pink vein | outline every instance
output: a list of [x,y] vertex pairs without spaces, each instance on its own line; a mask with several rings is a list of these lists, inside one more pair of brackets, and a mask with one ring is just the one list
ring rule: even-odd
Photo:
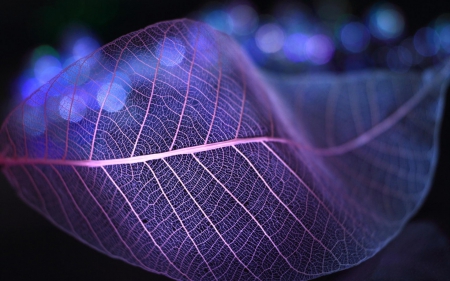
[[315,148],[313,149],[315,153],[325,156],[332,156],[344,154],[356,148],[364,145],[391,128],[400,120],[408,114],[413,108],[419,104],[422,99],[426,97],[439,80],[442,79],[445,73],[450,67],[450,62],[436,76],[433,81],[423,87],[413,96],[409,99],[391,115],[364,133],[353,139],[343,144],[337,146],[325,148]]
[[[149,164],[145,163],[144,163],[148,168],[157,182],[159,188],[160,188],[161,192],[169,204],[172,210],[181,224],[184,230],[194,246],[207,266],[209,271],[210,272],[211,272],[214,277],[215,280],[218,280],[214,273],[212,269],[203,255],[200,251],[198,247],[196,242],[193,239],[182,220],[179,216],[176,210],[172,204],[170,199],[168,198],[166,192],[165,194],[164,190],[152,168],[151,168]],[[165,160],[163,159],[164,162],[169,166]]]
[[268,137],[256,137],[252,138],[233,139],[221,142],[207,144],[190,147],[148,155],[136,156],[125,158],[102,160],[74,160],[52,159],[15,158],[4,158],[0,159],[0,165],[10,166],[17,165],[27,165],[37,164],[58,165],[75,166],[94,167],[101,167],[110,165],[139,163],[178,155],[189,154],[227,147],[235,145],[252,143],[271,142],[285,143],[296,146],[300,146],[299,144],[287,139]]
[[[329,214],[338,224],[357,244],[364,248],[366,248],[361,244],[360,244],[358,240],[344,227],[340,220],[337,219],[332,212],[317,195],[294,171],[273,149],[268,145],[264,142],[262,144],[274,155],[291,174],[304,186],[323,207]],[[350,218],[353,219],[352,215]]]
[[[54,222],[53,218],[48,211],[47,206],[44,199],[39,191],[39,189],[37,186],[35,181],[32,176],[26,168],[25,166],[21,166],[21,168],[22,168],[29,179],[38,197],[41,202],[42,206],[43,207],[39,208],[45,211],[45,216],[52,220],[52,222]],[[56,223],[55,221],[55,225],[59,225]],[[35,205],[33,204],[32,204],[30,205]],[[28,201],[27,199],[26,201]],[[24,198],[25,200],[25,197]]]
[[[83,63],[80,65],[78,74],[76,77],[74,88],[71,99],[71,102],[68,114],[68,118],[66,124],[66,140],[65,145],[64,156],[61,158],[65,159],[67,156],[69,145],[69,136],[70,120],[72,112],[72,110],[77,89],[78,80],[81,73],[82,68],[86,62],[88,58],[90,58],[92,55],[83,59]],[[45,144],[46,142],[45,149],[45,155],[47,159],[48,149],[48,130],[45,130]],[[44,114],[44,118],[46,126],[47,128],[48,120],[47,122],[47,117],[48,113]],[[48,94],[50,90],[50,87],[49,89],[46,93],[46,97],[45,99],[47,102],[48,98]],[[47,112],[46,108],[47,104],[45,101],[44,106],[44,112]]]
[[156,78],[159,70],[159,66],[162,56],[164,48],[164,43],[166,39],[166,32],[164,33],[164,37],[160,53],[157,62],[153,81],[152,88],[148,104],[147,103],[146,113],[145,115],[135,142],[133,149],[130,156],[134,156],[135,151],[142,133],[142,131],[146,121],[149,114],[149,111],[153,97],[153,95],[155,90]]
[[246,80],[243,72],[241,68],[241,67],[238,68],[242,71],[241,72],[243,87],[243,92],[242,103],[238,126],[236,132],[235,138],[238,138],[239,132],[240,129],[242,124],[242,120],[244,112],[246,97],[246,93],[247,89]]
[[[259,137],[238,139],[234,139],[226,141],[189,147],[165,152],[148,155],[124,158],[120,159],[100,160],[74,160],[52,159],[33,159],[25,157],[19,158],[0,158],[0,165],[46,164],[67,165],[78,166],[95,167],[118,164],[129,164],[164,158],[166,157],[183,154],[189,154],[241,144],[248,143],[265,142],[277,142],[286,143],[304,149],[308,150],[318,155],[327,156],[334,156],[344,154],[366,144],[390,128],[409,113],[429,92],[435,83],[431,83],[420,89],[416,95],[415,95],[399,108],[391,115],[361,135],[341,145],[325,148],[318,148],[307,145],[303,145],[291,140],[279,138],[267,137]],[[92,155],[93,149],[89,158],[92,159]],[[442,71],[438,76],[443,76]],[[450,64],[446,67],[450,68]]]
[[104,252],[108,253],[109,255],[113,256],[113,254],[106,249],[96,233],[93,228],[90,222],[81,209],[70,191],[67,185],[60,172],[52,165],[51,166],[52,170],[54,171],[59,178],[61,182],[62,182],[67,194],[68,194],[74,204],[74,205],[80,214],[86,222],[90,230],[94,237],[102,248]]
[[[237,255],[232,249],[230,244],[226,242],[226,241],[221,234],[215,225],[201,207],[186,187],[178,175],[168,163],[163,159],[162,159],[167,166],[172,172],[177,179],[181,184],[190,197],[198,208],[214,229],[220,238],[228,248],[237,260],[258,280],[260,280],[260,278],[255,275],[250,269]],[[195,155],[192,155],[199,164],[203,166],[203,164],[199,161]],[[209,172],[206,167],[204,167],[207,172]],[[210,173],[214,178],[215,179],[214,175]],[[225,188],[224,186],[225,190],[228,190]]]
[[262,225],[250,211],[233,195],[231,191],[229,191],[227,187],[219,181],[219,180],[201,161],[194,155],[192,155],[195,159],[202,167],[226,192],[252,219],[263,233],[265,237],[269,240],[274,248],[278,253],[284,260],[292,270],[298,273],[303,274],[307,274],[296,269],[296,267],[292,265],[286,256],[284,256],[280,249],[272,239],[272,237],[267,233],[265,229]]
[[218,52],[218,56],[219,72],[218,82],[216,96],[216,101],[215,103],[213,115],[211,121],[210,127],[206,136],[204,144],[207,144],[214,122],[214,120],[216,116],[217,106],[218,108],[219,96],[221,83],[222,77],[222,64],[221,59],[220,52]]
[[[172,267],[182,275],[188,279],[190,278],[182,272],[168,257],[164,251],[162,250],[161,246],[157,244],[152,235],[145,226],[139,216],[136,212],[131,203],[127,198],[123,192],[119,187],[114,180],[109,174],[104,167],[101,167],[101,168],[105,174],[113,184],[119,192],[124,199],[134,215],[137,219],[144,230],[152,241],[154,245],[158,248],[161,253],[167,260]],[[149,268],[142,264],[140,260],[136,258],[139,264],[145,268]]]
[[75,230],[71,221],[67,213],[64,205],[62,202],[61,198],[55,189],[53,185],[43,171],[42,171],[35,166],[33,165],[34,170],[37,171],[47,184],[48,184],[49,188],[57,199],[59,207],[62,211],[63,215],[69,226],[72,233],[76,233],[78,236],[78,234]]
[[233,147],[245,160],[255,172],[262,181],[269,191],[280,203],[294,218],[304,229],[312,238],[314,240],[318,243],[328,252],[332,255],[337,262],[339,262],[339,260],[329,248],[325,245],[316,237],[311,233],[311,232],[304,224],[290,209],[279,197],[273,190],[263,177],[249,159],[238,149],[234,146]]
[[[95,140],[96,140],[98,130],[98,126],[100,122],[100,118],[102,117],[102,111],[106,102],[107,99],[110,93],[111,88],[113,84],[118,66],[124,52],[127,48],[129,44],[134,38],[138,37],[140,33],[136,33],[136,34],[130,37],[121,51],[116,63],[111,80],[107,93],[100,107],[96,123],[95,124],[94,134],[92,140],[91,145],[91,149],[89,157],[89,159],[92,159],[94,151]],[[110,44],[116,44],[116,41],[114,41]]]
[[[102,206],[98,201],[86,184],[85,182],[77,170],[73,167],[72,166],[73,170],[84,187],[94,201],[108,221],[111,226],[119,239],[132,256],[143,268],[147,268],[146,266],[142,264],[138,258],[136,257],[134,253],[129,246],[123,239],[118,230],[111,220],[109,216]],[[121,257],[114,255],[116,254],[111,254],[112,256],[117,258],[121,258]]]
[[184,113],[187,103],[188,96],[189,92],[191,79],[192,75],[192,72],[194,64],[197,51],[196,46],[198,38],[198,33],[197,36],[196,41],[195,43],[193,56],[188,77],[186,94],[185,97],[184,102],[181,113],[176,132],[173,138],[173,140],[169,150],[172,150],[179,132]]

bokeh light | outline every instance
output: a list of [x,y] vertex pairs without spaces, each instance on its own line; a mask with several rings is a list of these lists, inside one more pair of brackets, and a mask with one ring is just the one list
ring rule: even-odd
[[91,33],[87,28],[81,25],[73,24],[68,26],[64,32],[62,45],[63,45],[62,53],[64,54],[62,59],[63,67],[66,67],[79,59],[88,55],[93,52],[100,47],[100,44],[96,38]]
[[306,41],[305,46],[305,50],[309,60],[313,63],[317,65],[321,65],[325,64],[329,62],[333,56],[335,49],[333,42],[328,36],[320,34],[311,37]]
[[231,24],[232,20],[227,12],[221,9],[215,9],[210,11],[206,11],[202,17],[201,20],[205,22],[214,28],[225,33],[231,34],[232,28]]
[[45,83],[59,73],[62,69],[62,67],[60,61],[55,57],[50,55],[46,55],[41,57],[35,62],[34,67],[34,73],[36,78],[39,82],[41,85]]
[[[423,69],[443,59],[450,54],[450,14],[443,14],[410,37],[405,29],[406,23],[402,10],[394,4],[387,2],[379,2],[370,7],[367,17],[363,22],[359,21],[358,16],[350,14],[356,7],[347,0],[317,0],[312,3],[284,2],[277,3],[272,12],[265,11],[261,16],[250,1],[238,1],[227,4],[210,3],[194,15],[197,19],[205,22],[213,27],[234,37],[253,60],[256,65],[265,69],[293,73],[326,69],[338,71],[349,71],[372,67],[386,68],[396,72],[403,72],[412,69]],[[125,74],[119,72],[116,77],[108,76],[94,84],[90,79],[96,58],[77,62],[80,64],[61,74],[60,85],[51,92],[49,96],[61,95],[63,87],[76,85],[80,89],[90,93],[90,101],[84,100],[89,107],[99,110],[99,104],[105,102],[104,110],[114,112],[122,109],[132,86],[141,85],[150,77],[154,76],[158,59],[161,66],[172,67],[179,65],[186,55],[186,45],[179,39],[168,37],[150,52],[143,50],[133,50],[136,57],[120,63],[120,67]],[[64,48],[58,51],[47,45],[38,46],[32,53],[29,64],[18,79],[17,96],[25,99],[69,65],[95,51],[101,45],[89,29],[78,23],[71,23],[64,30],[62,39]],[[202,55],[198,56],[211,66],[217,64],[218,55],[214,46],[201,38],[196,44]],[[46,98],[41,96],[28,100],[31,107],[40,107]],[[56,102],[62,101],[59,96]],[[111,95],[106,97],[108,90]]]
[[80,60],[82,61],[78,61],[75,65],[68,69],[63,73],[61,75],[62,79],[58,82],[60,83],[64,83],[72,85],[78,85],[78,86],[82,85],[88,81],[90,73],[92,60]]
[[93,38],[89,36],[85,36],[78,39],[73,46],[72,51],[72,55],[75,61],[76,60],[77,60],[88,55],[95,50],[100,47],[98,41]]
[[23,122],[24,130],[28,135],[33,136],[38,136],[44,133],[46,129],[46,127],[44,115],[44,110],[42,106],[37,107],[33,107],[28,105],[25,105],[23,109]]
[[257,28],[258,20],[258,16],[255,10],[250,6],[244,4],[240,4],[231,8],[229,11],[229,19],[232,32],[237,35],[246,35],[252,32]]
[[369,17],[369,26],[373,36],[381,40],[390,40],[398,38],[404,31],[405,23],[404,17],[398,8],[392,4],[388,3],[380,4],[376,5],[371,9]]
[[109,112],[116,112],[120,110],[124,107],[126,100],[127,96],[127,92],[120,84],[116,83],[107,83],[100,87],[97,93],[97,100],[99,107]]
[[306,42],[307,42],[309,38],[307,35],[300,33],[296,33],[289,35],[286,39],[283,48],[283,50],[285,55],[290,61],[295,62],[302,62],[308,59],[305,48],[306,46]]
[[174,66],[179,64],[183,60],[185,52],[185,47],[181,41],[175,38],[168,37],[161,41],[158,45],[156,53],[157,58],[161,58],[160,59],[161,64],[168,66]]
[[277,24],[273,23],[269,23],[260,27],[257,31],[255,35],[255,39],[256,43],[260,50],[266,53],[274,53],[280,50],[283,46],[285,37],[284,32],[281,27]]
[[[352,14],[356,6],[348,0],[317,0],[310,3],[302,3],[289,1],[277,3],[271,12],[259,15],[250,2],[246,1],[234,2],[228,6],[211,2],[206,8],[196,14],[197,18],[234,37],[258,66],[270,71],[281,71],[287,73],[298,73],[302,71],[326,69],[337,71],[359,70],[369,67],[381,67],[400,72],[412,68],[422,69],[434,62],[440,61],[443,57],[450,53],[450,26],[450,14],[444,14],[437,18],[435,25],[439,24],[439,28],[434,28],[440,38],[439,48],[443,51],[435,53],[437,59],[427,59],[417,51],[414,41],[414,37],[408,37],[405,17],[402,10],[393,3],[381,1],[371,6],[365,20],[361,22],[357,15]],[[432,39],[432,46],[437,44]],[[428,43],[421,43],[426,47]],[[393,59],[388,63],[388,58]]]
[[414,36],[414,44],[415,48],[420,55],[427,57],[431,56],[436,55],[439,50],[440,46],[440,39],[438,33],[433,29],[429,27],[425,27],[418,30]]
[[42,90],[36,91],[33,95],[29,96],[26,100],[26,104],[33,107],[38,107],[44,105],[46,98],[47,95],[46,90],[47,87],[44,85]]
[[[19,81],[19,90],[21,98],[25,99],[39,88],[61,72],[63,68],[96,50],[99,46],[99,42],[85,29],[79,27],[75,28],[71,26],[65,34],[63,45],[70,45],[69,51],[64,51],[60,53],[50,46],[44,45],[35,48],[31,56],[28,68],[24,70]],[[72,72],[66,72],[62,74],[63,80],[71,84],[81,85],[88,80],[90,72],[90,67],[89,62],[86,62],[78,68],[74,68]],[[45,102],[45,98],[40,99],[34,98],[32,104],[40,105]],[[58,91],[52,91],[50,95],[58,94]]]
[[82,120],[86,112],[86,105],[82,97],[76,94],[72,95],[67,95],[63,97],[60,101],[59,106],[59,111],[60,115],[63,119],[68,120],[71,122],[78,122]]
[[29,96],[41,85],[39,81],[35,78],[33,77],[29,78],[25,77],[22,77],[20,84],[20,90],[22,99],[26,99]]
[[439,34],[441,46],[444,51],[448,53],[450,53],[450,24],[446,24],[448,25],[443,26]]

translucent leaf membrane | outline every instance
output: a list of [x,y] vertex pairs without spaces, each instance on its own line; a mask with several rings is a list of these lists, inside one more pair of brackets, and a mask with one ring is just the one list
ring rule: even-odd
[[416,211],[428,192],[436,165],[438,152],[438,136],[445,94],[447,88],[449,73],[448,63],[445,67],[428,71],[424,74],[418,73],[399,74],[382,71],[371,71],[342,75],[309,75],[302,77],[265,77],[280,94],[271,96],[275,104],[279,104],[285,113],[284,122],[290,130],[292,137],[302,146],[307,158],[314,158],[318,175],[324,181],[322,194],[335,206],[340,206],[347,214],[348,218],[357,218],[362,224],[354,231],[363,231],[372,238],[365,240],[373,242],[376,251],[390,240]]
[[159,23],[121,37],[68,67],[15,108],[5,120],[0,133],[2,170],[22,199],[60,228],[105,254],[177,280],[307,280],[353,266],[372,256],[400,231],[406,221],[418,208],[427,192],[434,169],[437,151],[437,134],[443,101],[442,90],[449,72],[446,66],[424,79],[418,74],[394,74],[383,72],[371,72],[341,76],[322,75],[276,81],[260,75],[233,40],[203,24],[186,19]]

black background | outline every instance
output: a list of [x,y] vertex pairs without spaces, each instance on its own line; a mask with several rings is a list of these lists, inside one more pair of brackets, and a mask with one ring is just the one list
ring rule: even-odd
[[[0,9],[0,116],[3,119],[8,110],[6,101],[11,93],[11,86],[26,61],[26,56],[33,48],[43,44],[58,45],[58,36],[64,24],[71,20],[77,20],[88,23],[104,44],[120,36],[159,21],[185,17],[191,13],[200,9],[207,1],[122,1],[52,1],[12,0],[1,2]],[[0,280],[124,280],[169,280],[120,261],[109,258],[82,244],[53,226],[42,217],[19,200],[2,174],[0,180]],[[441,133],[441,152],[433,187],[422,208],[412,221],[431,221],[437,224],[447,237],[450,237],[450,221],[448,217],[450,213],[450,150],[448,146],[450,123],[450,107],[446,106],[445,114]],[[407,23],[407,33],[411,35],[417,30],[444,12],[450,12],[450,0],[412,2],[411,0],[394,1],[404,12]],[[374,1],[365,1],[351,0],[353,14],[363,16]],[[255,5],[259,13],[269,13],[273,3],[266,2]],[[308,5],[314,6],[312,1],[304,1]]]

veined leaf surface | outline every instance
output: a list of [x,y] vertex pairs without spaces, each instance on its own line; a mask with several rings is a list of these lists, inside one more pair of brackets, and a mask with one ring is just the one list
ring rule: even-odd
[[177,20],[157,24],[121,37],[67,68],[14,109],[4,122],[0,133],[3,171],[21,198],[60,228],[105,254],[177,280],[307,280],[353,266],[372,256],[394,237],[420,205],[428,191],[436,162],[438,129],[449,65],[423,75],[418,73],[398,74],[378,71],[336,76],[325,74],[292,79],[273,79],[259,74],[236,43],[225,35],[202,24],[187,20]]

